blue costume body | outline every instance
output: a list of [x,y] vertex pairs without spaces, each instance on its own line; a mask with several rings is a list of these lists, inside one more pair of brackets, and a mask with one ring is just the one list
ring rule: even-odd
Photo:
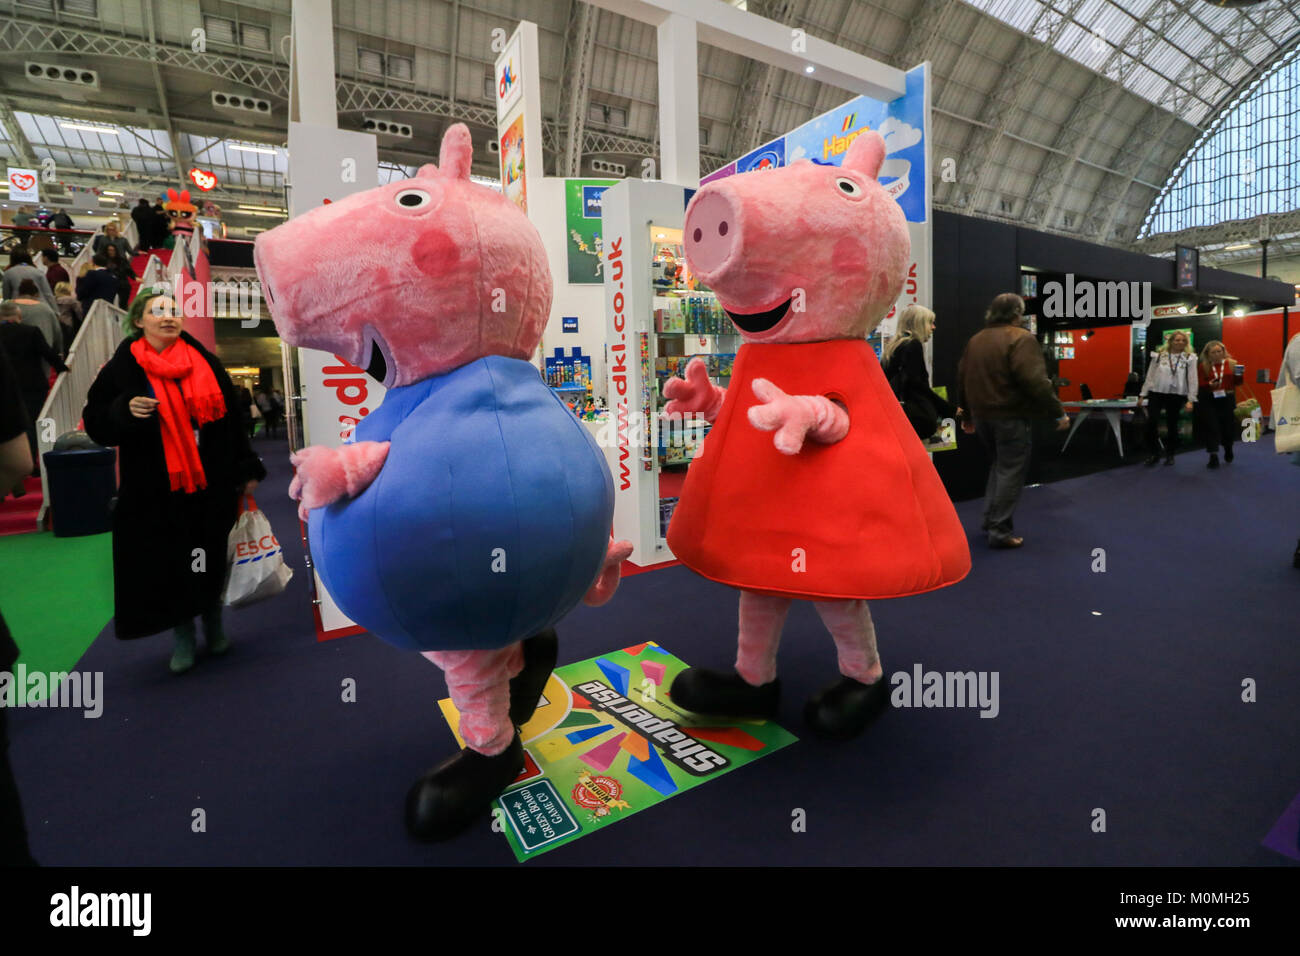
[[309,538],[318,573],[341,610],[373,634],[400,648],[424,651],[495,649],[528,638],[554,624],[578,603],[596,579],[606,552],[613,512],[613,484],[603,454],[593,437],[543,382],[535,366],[521,360],[489,355],[448,373],[388,391],[381,405],[356,426],[356,441],[391,441],[386,461],[372,484],[358,495],[309,512]]

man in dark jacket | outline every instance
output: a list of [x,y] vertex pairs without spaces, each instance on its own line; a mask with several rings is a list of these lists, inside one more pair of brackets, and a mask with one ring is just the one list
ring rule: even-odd
[[136,226],[139,239],[139,250],[157,248],[156,226],[153,212],[148,199],[141,197],[131,212],[131,216]]
[[1069,428],[1070,421],[1046,372],[1044,359],[1035,336],[1019,325],[1024,314],[1024,302],[1019,296],[1009,293],[996,296],[985,315],[985,328],[969,340],[957,369],[961,401],[969,420],[962,422],[965,432],[978,434],[992,460],[987,486],[983,526],[992,548],[1018,548],[1025,540],[1013,532],[1013,515],[1030,464],[1032,418],[1056,417],[1058,429]]
[[103,299],[111,303],[116,300],[119,290],[119,277],[117,273],[108,268],[107,256],[103,252],[94,254],[92,261],[95,267],[77,280],[76,295],[82,307],[83,319],[88,318],[94,301],[98,299]]

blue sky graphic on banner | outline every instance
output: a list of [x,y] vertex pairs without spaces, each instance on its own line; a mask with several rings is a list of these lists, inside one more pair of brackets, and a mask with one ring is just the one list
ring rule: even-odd
[[923,67],[919,66],[906,73],[905,94],[887,103],[864,96],[856,98],[808,122],[778,139],[764,145],[736,161],[736,173],[747,172],[757,168],[771,168],[804,159],[839,166],[850,144],[863,130],[874,129],[884,137],[887,154],[878,180],[898,201],[909,222],[924,223],[928,182],[924,136],[924,86]]

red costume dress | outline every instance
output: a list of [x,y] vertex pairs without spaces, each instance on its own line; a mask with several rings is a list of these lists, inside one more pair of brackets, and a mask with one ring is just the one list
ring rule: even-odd
[[[929,591],[958,582],[970,571],[970,557],[965,535],[942,483],[886,380],[871,346],[863,339],[844,339],[802,344],[745,344],[738,350],[731,382],[715,424],[689,469],[666,539],[676,558],[701,575],[733,587],[807,600],[891,598]],[[821,395],[843,404],[851,420],[847,437],[831,445],[807,440],[799,454],[788,456],[774,448],[772,433],[756,429],[748,419],[748,408],[759,403],[751,387],[756,378],[766,378],[789,395]]]

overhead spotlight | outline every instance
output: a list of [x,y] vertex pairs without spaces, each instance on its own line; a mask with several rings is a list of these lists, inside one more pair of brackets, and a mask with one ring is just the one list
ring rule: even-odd
[[1246,308],[1238,307],[1233,310],[1232,314],[1235,316],[1242,316],[1246,314]]
[[1086,341],[1088,339],[1096,335],[1096,331],[1091,329],[1082,334],[1082,339]]
[[1180,305],[1177,310],[1179,314],[1187,314],[1188,310],[1186,306]]
[[812,65],[807,65],[805,68],[805,73],[810,74],[815,73],[815,67]]

